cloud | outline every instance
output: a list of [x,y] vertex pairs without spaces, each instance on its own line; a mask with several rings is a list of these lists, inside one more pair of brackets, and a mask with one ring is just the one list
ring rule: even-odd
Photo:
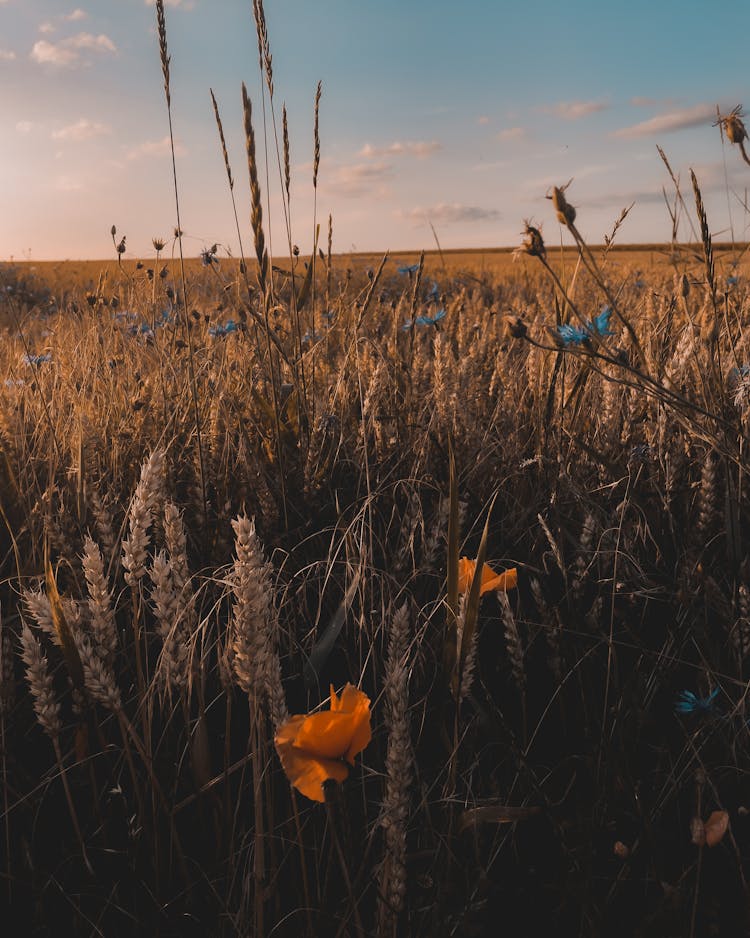
[[63,16],[62,19],[66,21],[73,22],[80,21],[85,19],[89,16],[84,10],[80,8],[75,8],[72,12],[68,14]]
[[439,203],[430,207],[417,207],[407,212],[405,217],[419,224],[429,223],[446,225],[485,222],[494,221],[500,218],[500,213],[497,209],[454,203]]
[[59,140],[65,140],[80,141],[111,133],[111,126],[104,124],[95,122],[82,118],[75,123],[66,126],[52,132],[52,139]]
[[[170,138],[166,136],[159,141],[146,141],[131,149],[127,154],[127,159],[132,161],[144,158],[158,158],[170,155],[171,151]],[[177,140],[175,143],[175,154],[177,158],[186,155],[186,150]]]
[[103,34],[95,35],[83,32],[55,43],[44,40],[40,40],[35,43],[31,52],[31,58],[38,63],[51,65],[59,67],[69,67],[82,64],[81,52],[90,51],[113,53],[117,51],[116,46],[110,38]]
[[490,119],[489,116],[485,115],[480,115],[477,119],[477,123],[480,125],[486,125],[490,123]]
[[375,193],[381,191],[386,180],[392,176],[392,167],[388,162],[381,162],[340,165],[331,169],[323,176],[322,181],[323,186],[326,190],[349,197]]
[[608,108],[609,104],[604,101],[591,100],[593,101],[577,101],[561,102],[553,106],[545,106],[539,109],[544,113],[550,114],[564,120],[577,120]]
[[631,126],[619,129],[612,134],[616,137],[628,138],[673,132],[703,124],[715,117],[715,108],[707,104],[700,104],[693,107],[669,112]]
[[24,135],[28,134],[34,129],[34,125],[31,121],[23,120],[16,123],[15,128],[17,133]]
[[12,61],[16,59],[16,54],[14,51],[0,48],[0,61]]
[[56,31],[56,26],[52,22],[48,21],[43,21],[39,26],[39,32],[43,34],[50,34]]
[[496,138],[501,141],[518,140],[522,140],[528,138],[528,132],[524,127],[514,127],[506,128],[497,133]]
[[365,144],[358,154],[362,158],[380,158],[390,156],[410,155],[419,158],[424,158],[441,149],[442,145],[437,141],[396,141],[385,146],[375,146],[369,143]]

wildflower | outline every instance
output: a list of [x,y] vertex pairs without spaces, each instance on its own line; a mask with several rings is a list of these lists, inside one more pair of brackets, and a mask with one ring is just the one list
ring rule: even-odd
[[[513,568],[498,574],[486,563],[482,568],[480,596],[488,592],[499,591],[506,591],[517,588],[517,569]],[[459,561],[459,570],[458,585],[459,593],[465,593],[470,590],[476,570],[476,561],[463,556]]]
[[51,353],[37,355],[25,353],[22,357],[22,361],[27,365],[37,367],[44,363],[48,363],[52,361],[52,357]]
[[430,301],[438,302],[440,295],[439,287],[437,283],[433,281],[431,288],[427,294],[427,299]]
[[639,277],[634,282],[634,287],[637,289],[641,289],[645,288],[646,284],[646,283],[643,279]]
[[397,269],[399,274],[411,276],[417,272],[419,268],[419,264],[413,264],[415,265],[401,266]]
[[605,337],[614,335],[609,326],[612,310],[605,306],[601,313],[596,316],[593,320],[585,322],[583,329],[567,324],[556,326],[555,340],[565,345],[576,345],[585,344],[591,336]]
[[291,784],[307,798],[322,803],[325,799],[323,783],[332,779],[340,783],[348,777],[349,766],[354,765],[354,758],[367,747],[371,739],[370,712],[370,698],[348,682],[338,698],[331,684],[330,710],[292,717],[278,729],[275,739],[275,746],[285,772]]
[[308,331],[301,337],[302,344],[308,344],[312,342],[315,342],[325,337],[316,331]]
[[675,712],[679,714],[701,713],[707,714],[712,712],[714,701],[718,695],[720,689],[716,688],[707,698],[700,698],[690,691],[686,690],[681,691],[675,704]]
[[433,317],[421,315],[412,320],[410,319],[405,321],[402,329],[407,332],[414,325],[430,325],[437,326],[437,323],[445,317],[446,313],[445,309],[440,309]]
[[234,332],[238,332],[238,324],[233,320],[229,320],[224,324],[218,324],[209,328],[208,332],[211,337],[216,338],[222,338]]
[[726,277],[726,282],[728,286],[734,286],[738,284],[739,280],[740,279],[736,276],[731,275]]
[[583,329],[567,324],[556,326],[556,334],[555,338],[565,345],[578,345],[583,344],[588,341],[589,337],[587,332]]

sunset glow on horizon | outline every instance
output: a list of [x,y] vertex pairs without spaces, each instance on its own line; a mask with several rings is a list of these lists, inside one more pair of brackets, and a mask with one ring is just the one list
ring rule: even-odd
[[[314,224],[312,175],[313,101],[318,79],[324,83],[320,112],[321,157],[316,218],[322,225],[333,214],[335,252],[434,248],[433,225],[443,248],[517,245],[524,217],[544,224],[551,242],[558,238],[547,189],[574,179],[569,194],[578,209],[582,234],[600,243],[624,207],[636,202],[618,237],[621,243],[666,241],[672,231],[661,188],[672,186],[656,146],[660,145],[684,183],[692,167],[701,183],[713,232],[719,240],[746,239],[747,214],[742,205],[749,171],[711,124],[747,96],[740,74],[750,9],[737,1],[717,7],[697,2],[652,4],[637,0],[627,10],[586,0],[565,6],[545,0],[533,6],[435,2],[360,4],[326,0],[313,6],[297,0],[268,0],[266,9],[274,72],[274,114],[279,133],[283,101],[289,112],[292,173],[292,232],[303,253],[310,252]],[[153,3],[143,0],[73,4],[49,0],[0,0],[0,77],[4,90],[0,119],[4,147],[0,161],[0,260],[111,258],[110,226],[127,235],[127,258],[150,255],[152,237],[169,237],[175,224],[171,160]],[[249,201],[239,85],[245,80],[254,108],[264,202],[268,212],[264,149],[267,153],[272,247],[283,254],[286,246],[271,111],[260,73],[250,1],[169,0],[167,13],[178,180],[186,253],[195,255],[214,242],[237,254],[234,218],[208,88],[213,88],[222,112],[243,234],[249,231]]]

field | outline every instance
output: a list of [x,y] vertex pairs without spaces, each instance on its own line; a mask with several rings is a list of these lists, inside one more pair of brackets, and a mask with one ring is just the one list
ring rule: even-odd
[[[746,533],[747,291],[739,249],[725,252],[711,293],[702,246],[636,254],[592,251],[589,270],[564,257],[488,255],[451,268],[436,253],[400,274],[394,261],[341,257],[320,259],[307,304],[300,301],[303,279],[274,274],[268,331],[246,314],[258,292],[233,265],[187,264],[188,319],[184,317],[178,263],[154,282],[136,263],[5,267],[2,415],[4,888],[12,911],[37,932],[64,921],[70,934],[286,934],[484,934],[500,915],[510,931],[598,934],[700,934],[744,921],[750,828],[743,795],[748,764],[743,678],[750,630]],[[284,714],[312,712],[349,681],[371,700],[372,740],[324,805],[294,793],[273,747]],[[518,568],[517,588],[459,602],[450,578],[461,556],[476,557],[481,549],[494,570]],[[618,303],[606,334],[568,345],[552,336],[568,308],[592,323],[610,298]],[[702,846],[701,824],[715,811],[729,813],[729,830],[716,847]]]
[[[0,263],[0,908],[5,934],[99,936],[472,936],[495,935],[667,936],[746,935],[750,929],[750,736],[746,704],[750,629],[750,331],[750,277],[746,244],[713,243],[698,180],[671,193],[666,202],[691,216],[692,242],[627,246],[586,244],[576,225],[575,187],[554,187],[546,229],[519,220],[519,248],[374,255],[334,253],[334,222],[322,220],[317,252],[268,255],[252,117],[246,101],[245,124],[252,208],[245,261],[214,252],[182,260],[180,231],[138,260],[113,226],[111,261]],[[156,5],[167,101],[170,82],[163,4]],[[720,127],[731,144],[742,143],[735,112]]]

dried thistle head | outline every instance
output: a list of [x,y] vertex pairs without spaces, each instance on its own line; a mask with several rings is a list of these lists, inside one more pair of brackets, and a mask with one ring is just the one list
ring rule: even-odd
[[523,241],[521,245],[513,252],[515,257],[525,254],[534,257],[544,258],[546,255],[546,248],[540,228],[533,226],[529,220],[525,218],[524,223]]
[[740,104],[730,111],[728,115],[723,115],[719,114],[714,126],[720,126],[732,144],[742,144],[748,136],[743,120],[743,112]]
[[572,181],[572,179],[562,187],[553,186],[552,190],[552,194],[546,197],[552,200],[557,216],[559,222],[568,227],[574,223],[576,216],[576,209],[566,201],[565,191]]
[[153,246],[157,253],[162,251],[165,246],[165,241],[158,237],[153,237],[152,242]]
[[522,339],[526,337],[528,332],[528,328],[525,322],[520,317],[513,315],[504,317],[503,323],[504,327],[504,332],[513,338]]

